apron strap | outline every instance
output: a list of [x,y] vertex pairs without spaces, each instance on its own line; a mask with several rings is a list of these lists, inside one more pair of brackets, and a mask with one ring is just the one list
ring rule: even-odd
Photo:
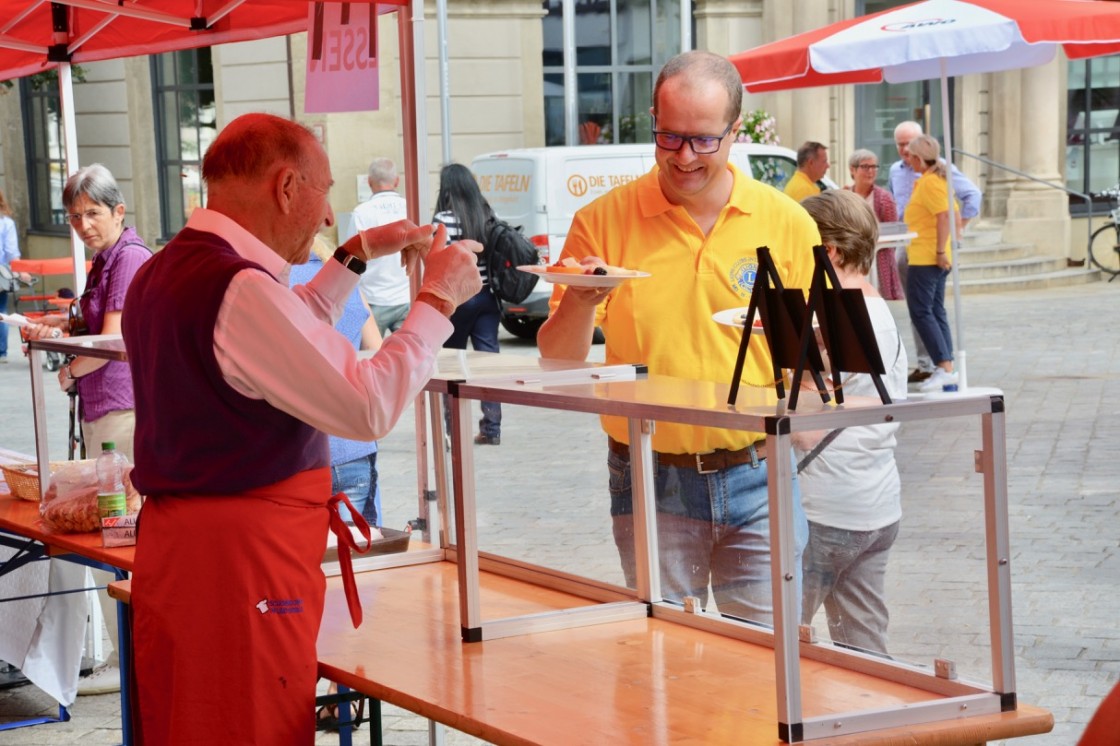
[[[372,545],[370,527],[362,515],[354,509],[345,493],[340,492],[329,499],[327,505],[330,517],[330,530],[337,536],[338,556],[346,600],[354,627],[358,628],[362,622],[363,614],[353,574],[351,551],[361,554],[367,553]],[[365,547],[359,547],[349,527],[343,520],[339,512],[339,502],[345,502],[356,527],[365,539]]]

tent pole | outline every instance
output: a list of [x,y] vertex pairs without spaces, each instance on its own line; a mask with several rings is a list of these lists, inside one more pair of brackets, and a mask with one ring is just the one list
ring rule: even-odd
[[941,70],[940,81],[941,90],[944,151],[947,172],[946,176],[948,191],[948,213],[952,252],[951,274],[953,283],[955,334],[954,370],[958,373],[958,388],[963,391],[967,389],[966,357],[963,340],[962,325],[961,292],[959,266],[960,261],[959,252],[960,245],[955,212],[955,199],[953,187],[952,171],[953,167],[952,154],[950,100],[948,89],[948,80],[945,57],[940,59]]
[[[60,114],[62,119],[67,177],[71,176],[78,170],[79,166],[71,64],[61,61],[58,66],[58,82],[60,101]],[[86,280],[85,245],[75,231],[70,231],[75,286],[73,290],[77,298],[84,292]]]
[[[409,219],[418,225],[427,222],[430,212],[421,199],[427,193],[426,134],[423,103],[425,96],[423,81],[424,66],[423,49],[423,21],[424,3],[420,0],[415,0],[397,10],[399,52],[401,83],[401,101],[405,183],[405,193]],[[428,449],[426,399],[422,392],[414,399],[415,447],[417,477],[418,516],[422,521],[423,540],[430,543],[439,535],[438,517],[429,510],[430,503],[427,499],[429,453]],[[411,297],[415,298],[422,278],[422,265],[410,277]],[[411,17],[405,15],[406,7],[411,13]]]
[[439,62],[439,78],[441,113],[441,128],[442,162],[446,165],[452,163],[449,79],[449,65],[447,45],[447,0],[437,0],[436,4],[437,14],[437,27]]
[[565,145],[581,145],[579,130],[579,117],[577,93],[578,89],[578,80],[576,74],[576,56],[575,19],[576,15],[575,0],[561,0],[563,63],[563,90],[565,121]]

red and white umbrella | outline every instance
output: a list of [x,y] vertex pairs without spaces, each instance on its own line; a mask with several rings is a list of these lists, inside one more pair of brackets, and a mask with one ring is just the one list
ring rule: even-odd
[[905,82],[1014,69],[1044,64],[1053,58],[1059,45],[1071,60],[1120,53],[1120,3],[1103,0],[924,0],[866,16],[849,19],[736,54],[730,58],[741,74],[745,85],[751,92],[852,83]]
[[[1120,53],[1120,3],[1107,0],[925,0],[869,15],[848,19],[730,56],[748,91],[759,92],[855,83],[897,83],[940,78],[946,160],[951,160],[948,78],[957,75],[1003,71],[1045,64],[1054,58],[1060,46],[1070,60]],[[958,260],[952,264],[957,355],[960,363],[962,390],[966,384]],[[954,225],[952,185],[949,179],[950,225]]]

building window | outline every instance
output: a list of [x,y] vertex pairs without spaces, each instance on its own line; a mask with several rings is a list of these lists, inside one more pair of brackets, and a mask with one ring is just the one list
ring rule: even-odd
[[67,176],[63,128],[60,115],[60,102],[57,73],[53,75],[38,75],[19,80],[22,102],[23,129],[25,134],[27,176],[30,210],[29,227],[32,231],[65,234],[68,229],[61,197]]
[[162,240],[168,240],[184,226],[194,208],[204,204],[205,192],[201,177],[201,159],[217,132],[211,52],[209,47],[154,55],[151,59],[153,86]]
[[544,47],[542,60],[544,77],[546,145],[652,142],[652,122],[649,114],[654,77],[662,65],[679,51],[681,0],[575,0],[575,38],[569,54],[575,58],[578,143],[568,143],[565,132],[564,69],[565,56],[561,0],[542,0],[546,15],[543,22]]
[[[1068,189],[1094,196],[1094,212],[1099,204],[1103,211],[1108,209],[1109,201],[1107,197],[1097,197],[1097,193],[1120,185],[1120,56],[1110,56],[1084,61],[1069,61],[1067,121],[1066,182]],[[1084,201],[1071,197],[1071,212],[1084,212]]]

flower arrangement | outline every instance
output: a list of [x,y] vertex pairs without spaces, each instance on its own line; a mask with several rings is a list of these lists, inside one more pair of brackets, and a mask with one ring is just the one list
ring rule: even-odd
[[737,137],[737,142],[743,142],[776,145],[781,143],[776,131],[776,119],[763,109],[757,109],[742,114],[743,121]]

